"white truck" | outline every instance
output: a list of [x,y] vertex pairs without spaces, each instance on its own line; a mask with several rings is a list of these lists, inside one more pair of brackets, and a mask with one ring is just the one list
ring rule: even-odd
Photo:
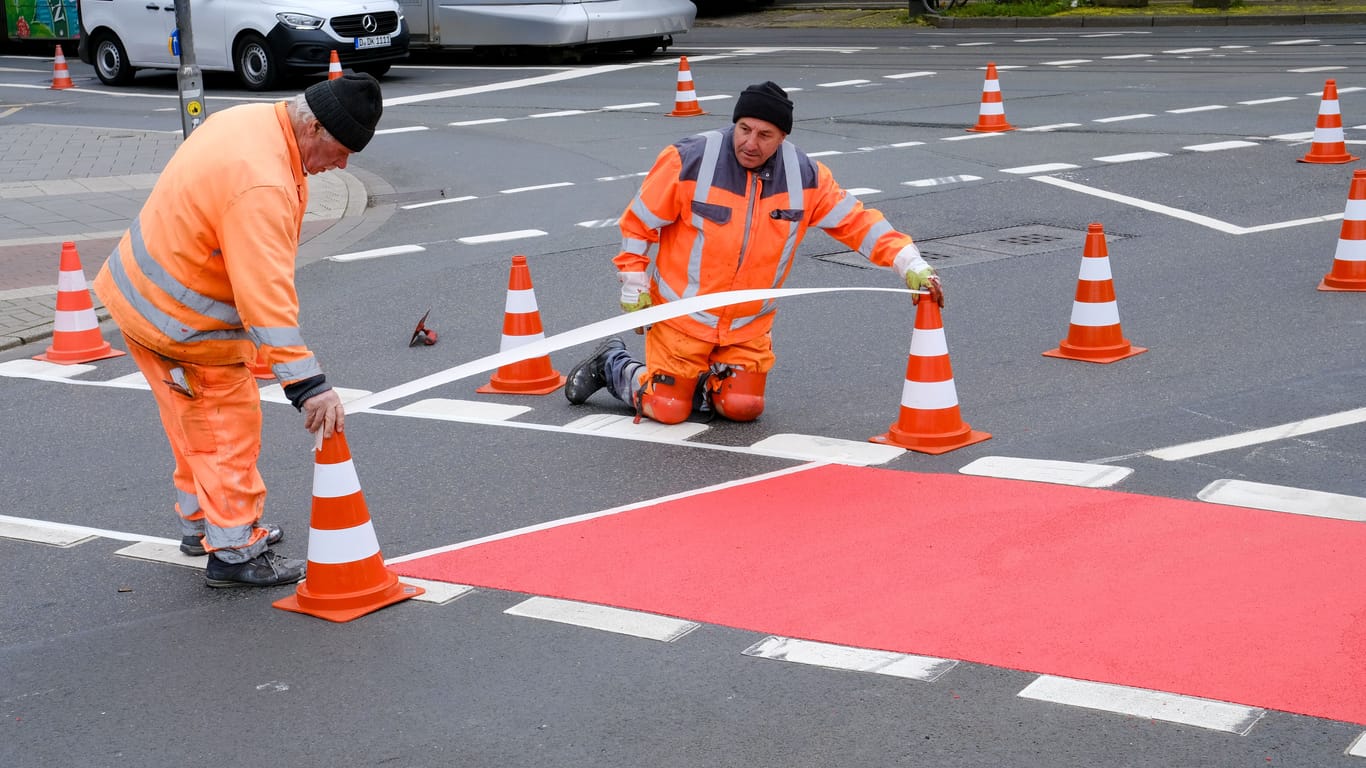
[[[336,51],[343,67],[380,76],[408,55],[409,29],[397,0],[190,0],[196,65],[203,71],[234,71],[244,87],[255,92],[275,88],[287,73],[327,71],[332,51]],[[172,44],[176,31],[175,0],[80,0],[79,15],[81,34],[77,53],[83,62],[93,65],[100,80],[109,85],[131,84],[137,69],[177,69],[181,64]]]

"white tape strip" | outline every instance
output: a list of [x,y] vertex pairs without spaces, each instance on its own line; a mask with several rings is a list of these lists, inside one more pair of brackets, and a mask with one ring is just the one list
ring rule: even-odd
[[900,293],[907,294],[914,292],[907,289],[864,287],[835,287],[795,289],[758,289],[724,292],[692,297],[614,317],[477,359],[356,400],[347,407],[348,412],[357,413],[449,383],[490,371],[509,364],[534,358],[611,335],[623,333],[638,327],[704,310],[745,302],[823,293],[855,291]]

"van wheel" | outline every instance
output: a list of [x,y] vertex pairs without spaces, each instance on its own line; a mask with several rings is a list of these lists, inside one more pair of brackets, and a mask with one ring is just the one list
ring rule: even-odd
[[278,63],[264,38],[254,33],[244,36],[237,45],[234,56],[234,64],[236,73],[243,86],[250,91],[263,91],[273,89],[280,78]]
[[98,78],[106,85],[117,86],[127,85],[132,82],[135,70],[129,65],[125,48],[117,37],[111,33],[103,33],[94,43],[93,61]]
[[391,63],[373,63],[371,64],[358,64],[353,67],[355,71],[369,74],[378,79],[383,77],[391,68]]

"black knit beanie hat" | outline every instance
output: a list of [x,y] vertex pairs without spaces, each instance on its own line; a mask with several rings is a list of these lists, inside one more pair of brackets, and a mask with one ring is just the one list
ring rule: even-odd
[[784,90],[772,81],[767,81],[759,84],[752,84],[744,89],[737,100],[732,121],[736,122],[743,117],[753,117],[772,123],[786,134],[791,133],[793,118],[793,105]]
[[363,73],[354,73],[316,83],[305,90],[305,100],[315,116],[331,135],[352,152],[359,152],[368,144],[380,119],[383,107],[379,83],[373,76]]

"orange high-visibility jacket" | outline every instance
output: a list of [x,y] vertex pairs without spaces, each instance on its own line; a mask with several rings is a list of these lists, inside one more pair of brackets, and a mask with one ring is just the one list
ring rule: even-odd
[[[621,219],[622,251],[613,261],[620,272],[650,271],[650,295],[654,304],[722,291],[781,287],[790,270],[795,252],[810,226],[816,226],[880,266],[925,267],[909,236],[894,230],[879,211],[868,209],[839,186],[828,169],[785,140],[765,166],[752,171],[740,165],[733,152],[733,127],[689,137],[663,149]],[[775,301],[746,302],[664,321],[692,337],[722,345],[745,342],[768,332],[774,319]],[[655,243],[659,244],[652,268],[648,250]]]
[[306,177],[284,102],[238,106],[214,114],[192,132],[165,167],[140,212],[94,280],[93,288],[123,332],[143,345],[171,359],[208,364],[229,364],[254,361],[259,345],[282,385],[323,373],[304,343],[298,325],[298,301],[294,283],[295,260],[308,194]]

